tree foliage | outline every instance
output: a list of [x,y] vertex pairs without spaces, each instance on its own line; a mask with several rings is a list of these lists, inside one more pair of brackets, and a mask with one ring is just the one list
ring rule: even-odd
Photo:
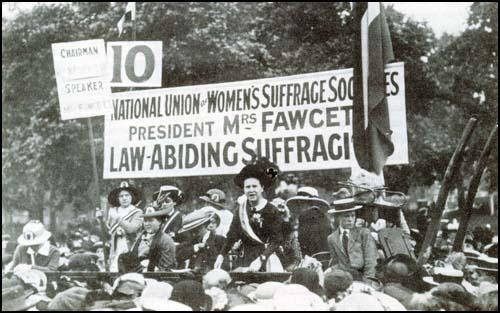
[[[38,210],[43,206],[59,207],[64,202],[78,201],[84,210],[91,208],[95,198],[92,193],[92,167],[89,145],[96,144],[99,175],[102,171],[103,141],[103,118],[93,118],[97,142],[89,143],[86,120],[60,121],[51,49],[51,43],[101,38],[107,41],[131,40],[130,30],[119,38],[116,23],[124,12],[125,3],[81,3],[41,4],[28,13],[21,13],[11,20],[2,19],[2,204],[4,208]],[[163,87],[203,84],[288,75],[352,67],[353,25],[348,3],[211,3],[137,3],[137,40],[163,40]],[[481,122],[479,139],[484,141],[490,126],[496,123],[498,110],[497,97],[498,8],[496,3],[473,3],[466,32],[457,37],[446,35],[438,40],[426,24],[409,19],[389,6],[387,12],[396,60],[405,62],[406,95],[410,164],[386,168],[386,182],[405,192],[410,185],[431,182],[433,174],[442,175],[469,115],[475,114]],[[193,177],[177,180],[193,199],[210,187],[232,188],[226,177]],[[331,182],[332,171],[305,174],[305,180],[326,188]],[[161,179],[136,180],[144,188],[153,188],[166,181]],[[100,181],[102,195],[116,185],[116,181]],[[486,100],[480,101],[476,94],[484,94]]]

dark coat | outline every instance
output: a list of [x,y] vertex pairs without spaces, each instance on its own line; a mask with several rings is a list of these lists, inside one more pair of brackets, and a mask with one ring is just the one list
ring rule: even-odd
[[177,232],[181,229],[182,225],[182,215],[178,210],[174,210],[172,215],[170,216],[166,216],[162,224],[161,228],[165,234],[169,235],[172,239],[176,239]]
[[[149,263],[147,270],[149,272],[154,272],[156,267],[160,271],[167,271],[176,267],[176,258],[175,260],[176,247],[174,242],[170,236],[159,230],[154,236],[151,242],[149,253],[148,255]],[[138,272],[142,271],[142,267],[140,264],[141,259],[139,257],[139,246],[142,236],[146,232],[142,231],[138,236],[130,252],[119,255],[119,264],[120,272],[130,272],[128,271]]]
[[[31,267],[35,269],[46,272],[47,271],[57,271],[59,264],[60,254],[59,250],[55,247],[51,245],[49,249],[48,257],[39,253],[35,254],[35,264]],[[14,252],[12,269],[19,264],[26,264],[31,265],[31,255],[27,253],[29,247],[25,246],[18,246]]]
[[[273,253],[277,252],[283,240],[283,232],[282,219],[278,210],[278,209],[268,202],[260,212],[262,220],[262,226],[251,222],[250,225],[255,233],[268,247],[250,238],[244,231],[240,220],[239,211],[234,214],[231,226],[227,236],[227,241],[220,254],[225,255],[230,251],[235,242],[241,239],[242,241],[242,246],[244,255],[240,262],[239,266],[249,266],[252,261],[253,261],[261,255],[268,257]],[[247,215],[251,221],[252,216],[249,203],[247,202]]]
[[176,255],[177,260],[178,264],[182,267],[185,261],[189,259],[189,268],[196,269],[200,269],[203,271],[208,271],[212,269],[218,255],[220,251],[224,245],[226,240],[224,237],[218,235],[211,233],[207,240],[205,244],[205,248],[200,249],[198,252],[195,252],[194,247],[195,244],[200,243],[200,240],[194,239],[188,242],[182,243],[177,246]]

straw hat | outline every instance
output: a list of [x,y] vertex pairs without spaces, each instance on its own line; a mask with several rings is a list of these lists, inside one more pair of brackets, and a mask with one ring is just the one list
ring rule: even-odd
[[163,217],[168,215],[171,211],[171,209],[161,209],[161,207],[147,206],[144,210],[143,218],[150,218]]
[[205,225],[209,223],[214,219],[217,221],[217,224],[220,224],[220,217],[215,213],[201,209],[193,212],[189,214],[183,219],[183,223],[182,228],[177,233],[182,233],[193,230],[201,226]]
[[355,211],[363,208],[356,199],[352,198],[346,198],[344,199],[334,200],[332,204],[333,204],[333,209],[328,210],[328,213],[334,214],[338,214],[348,212]]
[[18,244],[21,246],[26,246],[39,245],[46,242],[51,237],[51,233],[46,230],[44,226],[40,221],[35,220],[29,222],[24,226],[22,235],[18,237]]
[[153,201],[157,202],[160,205],[165,200],[167,196],[171,198],[176,204],[180,204],[184,199],[184,195],[183,193],[178,187],[169,185],[162,185],[159,190],[153,193]]
[[34,290],[30,288],[26,289],[19,285],[15,285],[15,286],[7,288],[2,288],[2,311],[22,311],[27,310],[35,306],[41,299],[37,297],[32,297]]
[[207,191],[206,195],[205,195],[198,198],[214,206],[224,209],[226,209],[225,202],[226,204],[226,197],[225,193],[221,190],[217,189],[211,189]]
[[305,187],[298,188],[297,196],[292,197],[286,201],[287,207],[291,210],[296,211],[307,206],[308,207],[317,207],[325,213],[330,209],[330,205],[327,201],[320,198],[317,189],[310,187]]
[[422,278],[423,281],[429,284],[437,286],[442,283],[449,282],[460,284],[462,283],[464,277],[464,273],[451,267],[435,267],[434,270],[433,276],[427,276]]

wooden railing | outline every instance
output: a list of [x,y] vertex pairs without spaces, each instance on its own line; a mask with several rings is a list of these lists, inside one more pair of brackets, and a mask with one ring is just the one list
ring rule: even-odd
[[[87,272],[65,271],[63,272],[45,272],[49,281],[56,280],[62,276],[77,280],[92,279],[97,279],[111,283],[118,277],[125,273],[109,272]],[[262,283],[268,281],[277,281],[282,282],[286,280],[290,277],[291,273],[287,272],[283,273],[275,273],[259,272],[251,273],[231,272],[229,273],[233,281],[242,281],[246,283]],[[196,272],[184,272],[180,273],[168,272],[148,272],[142,273],[145,278],[150,278],[162,281],[166,281],[175,282],[187,279],[197,280],[201,282],[203,274]]]

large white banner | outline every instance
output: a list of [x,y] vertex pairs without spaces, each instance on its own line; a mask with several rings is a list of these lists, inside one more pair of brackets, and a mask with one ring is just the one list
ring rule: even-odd
[[[105,116],[104,178],[176,177],[185,176],[233,174],[237,173],[257,156],[267,157],[278,165],[282,171],[300,171],[351,167],[356,164],[352,143],[352,99],[353,91],[352,68],[300,75],[228,83],[117,93],[113,94],[112,113]],[[405,101],[404,63],[394,63],[386,67],[387,94],[392,134],[395,150],[387,164],[408,164],[408,154]]]
[[104,115],[110,108],[110,102],[111,90],[109,84],[109,75],[107,74],[106,59],[106,53],[103,39],[90,40],[62,43],[56,43],[52,44],[53,59],[58,91],[58,95],[62,120]]

